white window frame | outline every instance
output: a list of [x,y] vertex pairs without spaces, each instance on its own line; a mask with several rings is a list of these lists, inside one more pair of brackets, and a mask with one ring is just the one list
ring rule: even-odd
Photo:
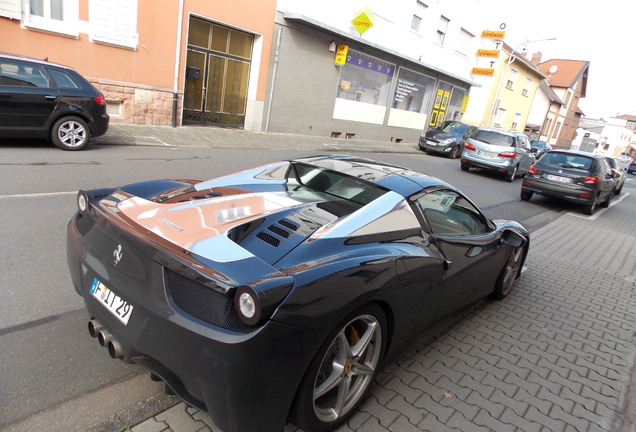
[[524,87],[522,91],[522,95],[528,97],[531,89],[532,87],[533,82],[532,78],[528,77],[527,76]]
[[422,18],[416,14],[414,14],[412,19],[411,26],[411,30],[416,31],[414,32],[419,32],[420,26],[421,26]]
[[507,110],[504,108],[498,108],[497,111],[495,118],[495,127],[502,127],[505,121]]
[[132,49],[136,49],[139,39],[137,28],[138,0],[89,0],[89,19],[91,31],[89,39],[93,42]]
[[515,113],[514,119],[512,124],[511,126],[511,130],[518,130],[518,127],[521,121],[522,114],[520,113]]
[[22,0],[23,24],[26,28],[59,34],[79,38],[79,0],[63,0],[63,17],[62,21],[51,18],[51,7],[50,9],[51,0],[44,0],[44,16],[31,15],[31,0]]
[[518,78],[518,74],[519,74],[518,70],[514,69],[515,68],[510,68],[510,71],[508,75],[506,86],[507,89],[514,90],[515,85]]
[[440,15],[440,17],[437,32],[437,43],[440,45],[444,45],[444,43],[449,24],[451,20],[442,15]]
[[459,42],[456,51],[460,54],[467,56],[473,50],[471,50],[475,36],[475,35],[470,32],[464,28],[460,28]]

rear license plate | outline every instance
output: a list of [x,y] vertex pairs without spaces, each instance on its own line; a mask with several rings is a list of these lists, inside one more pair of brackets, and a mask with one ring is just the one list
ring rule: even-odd
[[549,180],[564,183],[570,183],[572,179],[564,177],[549,174],[545,174],[544,177]]
[[125,325],[127,325],[133,311],[134,307],[116,294],[96,278],[95,278],[90,289],[90,293],[110,312],[121,322]]
[[494,153],[484,151],[480,150],[477,150],[477,154],[484,157],[492,158],[496,157],[496,154]]

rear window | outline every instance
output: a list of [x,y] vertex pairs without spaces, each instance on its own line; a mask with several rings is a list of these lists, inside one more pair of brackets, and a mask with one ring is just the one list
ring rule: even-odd
[[386,190],[372,183],[356,178],[347,176],[335,171],[326,170],[316,167],[299,163],[294,163],[297,179],[300,184],[315,191],[328,193],[337,197],[346,199],[360,205],[365,205],[373,201],[386,193]]
[[68,74],[62,71],[50,69],[47,69],[49,74],[51,75],[56,84],[58,88],[71,89],[76,89],[80,87],[72,77]]
[[472,138],[485,143],[493,145],[509,147],[514,147],[514,136],[502,134],[495,131],[478,130],[475,134],[473,134]]
[[541,164],[548,166],[560,168],[590,171],[595,160],[586,156],[562,153],[547,153],[540,160]]

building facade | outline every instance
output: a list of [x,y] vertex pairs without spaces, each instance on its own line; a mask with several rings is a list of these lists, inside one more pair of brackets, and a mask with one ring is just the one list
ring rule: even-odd
[[468,123],[474,124],[478,126],[491,127],[521,132],[526,131],[526,127],[535,96],[540,85],[546,78],[522,53],[515,51],[508,45],[500,40],[501,47],[500,54],[494,65],[494,76],[490,77],[484,76],[475,79],[481,85],[473,89],[464,119]]
[[[279,1],[275,24],[268,92],[271,96],[265,111],[264,122],[266,131],[349,138],[361,138],[391,141],[416,141],[422,131],[447,119],[460,119],[472,84],[471,69],[474,58],[478,29],[470,19],[471,9],[478,2],[463,0],[464,9],[436,2],[397,0],[390,3],[378,0],[369,2],[356,1],[342,2],[331,0],[316,2],[304,0]],[[362,35],[355,27],[357,23],[362,27]]]
[[575,137],[579,123],[583,114],[578,105],[579,100],[585,97],[589,70],[589,61],[551,59],[536,66],[547,78],[546,82],[558,97],[561,102],[557,113],[546,115],[540,131],[540,139],[547,141],[554,147],[565,148],[570,148]]
[[252,1],[238,0],[229,5],[219,0],[0,0],[0,50],[39,58],[73,67],[104,93],[112,122],[161,125],[206,124],[236,127],[261,131],[275,12],[275,0]]

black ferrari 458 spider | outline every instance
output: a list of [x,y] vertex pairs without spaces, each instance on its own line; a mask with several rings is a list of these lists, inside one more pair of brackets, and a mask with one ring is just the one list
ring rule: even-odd
[[79,191],[77,198],[78,211],[68,225],[68,263],[76,291],[83,297],[90,317],[89,331],[113,357],[142,366],[164,382],[188,404],[209,414],[223,431],[281,431],[288,420],[308,431],[332,430],[346,420],[365,397],[380,367],[431,325],[486,296],[503,299],[519,276],[529,247],[529,233],[516,221],[490,220],[459,191],[439,179],[399,167],[348,156],[324,156],[275,163],[206,181],[180,180],[151,181],[114,188]]

